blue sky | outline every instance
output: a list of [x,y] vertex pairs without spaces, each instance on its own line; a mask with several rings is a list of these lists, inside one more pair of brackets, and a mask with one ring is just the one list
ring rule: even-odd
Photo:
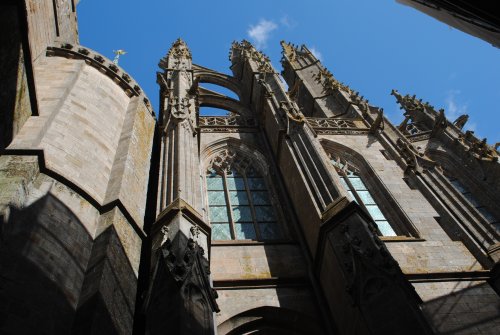
[[396,123],[402,121],[402,113],[389,92],[394,88],[403,94],[414,94],[436,107],[445,109],[447,117],[452,121],[462,113],[470,116],[466,129],[474,130],[479,138],[487,137],[490,144],[500,141],[500,107],[497,101],[500,97],[500,50],[483,41],[461,32],[411,8],[399,4],[392,0],[323,0],[311,1],[281,0],[255,1],[215,0],[176,1],[152,0],[141,2],[129,0],[81,0],[77,8],[81,44],[112,58],[114,49],[125,49],[128,53],[120,58],[120,65],[140,83],[158,113],[158,88],[155,81],[158,61],[164,56],[176,38],[181,37],[189,44],[194,63],[230,74],[228,56],[232,40],[248,39],[270,57],[275,68],[281,72],[279,40],[284,40],[297,44],[306,44],[338,79],[363,95],[374,105],[384,108],[386,115]]

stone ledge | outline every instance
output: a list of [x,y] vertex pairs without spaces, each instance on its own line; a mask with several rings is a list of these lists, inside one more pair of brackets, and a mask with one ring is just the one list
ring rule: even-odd
[[311,285],[308,279],[300,277],[296,278],[276,277],[270,277],[272,278],[258,279],[246,279],[224,280],[217,280],[213,282],[213,287],[218,290],[225,290],[248,289],[256,289],[284,287],[306,287]]
[[39,170],[42,173],[54,179],[64,185],[78,194],[87,201],[102,214],[109,212],[116,207],[117,207],[130,224],[139,237],[142,239],[146,238],[146,234],[128,211],[120,199],[115,199],[107,203],[102,204],[88,193],[73,182],[57,172],[46,167],[45,161],[44,150],[42,149],[7,149],[0,151],[0,155],[21,156],[36,156],[38,160]]
[[291,240],[274,240],[266,241],[244,240],[235,240],[219,241],[215,240],[211,242],[211,246],[213,247],[236,246],[254,246],[263,245],[267,246],[272,245],[298,245],[298,242]]
[[169,221],[173,217],[179,213],[181,213],[185,217],[199,226],[202,231],[211,239],[211,227],[204,221],[202,216],[191,206],[187,202],[180,198],[176,198],[159,214],[154,224],[150,234],[153,235],[157,233],[162,227],[164,222]]
[[487,270],[479,270],[477,271],[471,271],[449,272],[438,272],[416,273],[404,273],[407,279],[412,283],[437,282],[444,282],[467,281],[488,281],[491,277],[491,271]]

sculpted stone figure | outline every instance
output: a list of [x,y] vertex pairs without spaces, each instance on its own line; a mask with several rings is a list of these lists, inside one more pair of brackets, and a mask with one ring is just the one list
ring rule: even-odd
[[459,116],[453,123],[457,128],[462,129],[468,120],[469,116],[466,114]]

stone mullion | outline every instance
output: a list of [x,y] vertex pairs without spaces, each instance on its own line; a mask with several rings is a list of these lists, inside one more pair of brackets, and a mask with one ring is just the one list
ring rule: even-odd
[[[344,179],[344,180],[348,185],[350,190],[353,195],[353,196],[357,201],[360,206],[361,207],[368,213],[369,213],[367,208],[364,203],[359,196],[357,192],[350,181],[348,177],[342,172],[343,173],[339,176]],[[361,179],[361,178],[359,175],[358,177]]]
[[232,205],[230,199],[229,193],[229,189],[227,183],[227,174],[225,170],[223,173],[223,181],[224,191],[227,208],[227,212],[229,220],[230,227],[230,231],[232,239],[236,240],[236,235],[235,230],[234,221],[232,213]]
[[262,239],[260,231],[260,228],[257,219],[256,211],[255,210],[255,205],[254,207],[251,191],[247,180],[246,173],[243,177],[245,185],[245,190],[247,194],[248,200],[249,198],[249,203],[251,210],[253,222],[256,232],[256,236],[258,240]]

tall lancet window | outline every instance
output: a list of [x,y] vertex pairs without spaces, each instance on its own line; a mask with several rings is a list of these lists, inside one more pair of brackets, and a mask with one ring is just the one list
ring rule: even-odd
[[206,179],[209,216],[212,228],[212,240],[273,240],[281,238],[276,211],[272,203],[265,178],[253,165],[249,159],[241,158],[231,151],[227,150],[213,160],[207,171]]
[[447,171],[445,171],[445,175],[449,181],[457,191],[463,195],[464,197],[472,206],[476,208],[478,212],[482,215],[487,222],[492,225],[497,232],[500,233],[500,221],[489,211],[487,207],[483,204],[471,193],[469,189]]
[[372,195],[364,182],[357,169],[339,158],[333,158],[332,162],[341,178],[340,179],[343,186],[356,202],[368,212],[377,225],[379,231],[382,236],[398,236],[395,232],[373,198]]

